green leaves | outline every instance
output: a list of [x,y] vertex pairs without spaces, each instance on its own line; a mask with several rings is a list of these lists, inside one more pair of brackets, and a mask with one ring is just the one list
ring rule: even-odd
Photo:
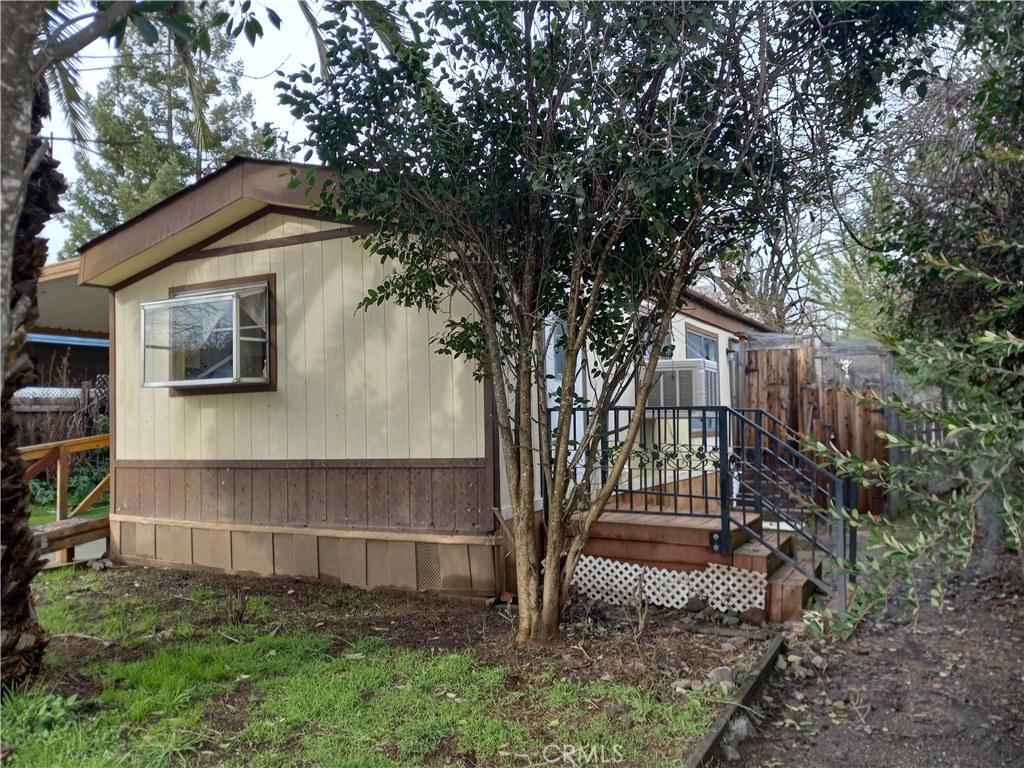
[[159,38],[159,34],[156,28],[146,16],[141,14],[135,14],[132,18],[135,27],[144,42],[149,45],[155,44]]
[[[869,553],[857,569],[859,594],[851,617],[838,627],[848,632],[867,611],[895,596],[911,612],[918,610],[922,568],[936,575],[924,580],[930,602],[941,608],[944,603],[942,575],[966,564],[972,555],[977,527],[1003,531],[1001,546],[1016,552],[1024,576],[1024,339],[1004,328],[1018,319],[1015,314],[986,311],[986,320],[1004,330],[982,329],[968,340],[899,340],[895,347],[906,370],[914,375],[910,396],[894,400],[889,406],[905,427],[899,433],[879,432],[890,445],[891,462],[868,462],[816,445],[838,471],[854,476],[862,486],[885,489],[892,505],[902,503],[910,518],[901,521],[860,517],[869,532]],[[943,260],[933,261],[941,276],[954,286],[967,273],[973,281],[1010,287],[1010,296],[1024,295],[1024,283],[1013,283]],[[916,403],[914,394],[942,393],[941,399]],[[983,522],[988,518],[999,522],[995,526]],[[851,523],[859,518],[851,513]]]
[[[164,5],[140,4],[118,51],[116,64],[84,106],[85,115],[93,128],[97,151],[79,151],[75,159],[81,175],[63,201],[66,222],[71,231],[62,256],[70,256],[76,247],[148,208],[236,155],[271,157],[277,155],[275,130],[270,126],[255,127],[252,120],[253,100],[240,89],[241,64],[231,56],[235,43],[216,22],[224,12],[197,8],[195,16],[182,13],[157,15]],[[174,55],[167,65],[168,37]],[[152,33],[159,35],[155,46],[150,43]]]
[[[319,156],[334,172],[330,190],[297,175],[290,182],[320,195],[322,213],[344,220],[381,221],[381,229],[362,239],[366,249],[396,269],[364,297],[364,309],[387,303],[451,311],[452,321],[436,340],[444,351],[471,359],[495,381],[496,396],[527,404],[546,386],[547,330],[556,319],[566,324],[562,387],[567,391],[577,369],[594,414],[608,408],[631,386],[647,347],[664,343],[653,331],[682,304],[683,290],[702,273],[734,258],[740,244],[777,237],[778,208],[787,201],[789,165],[799,161],[792,121],[824,107],[828,126],[844,130],[881,96],[877,80],[893,70],[887,58],[906,33],[920,28],[917,6],[883,9],[874,23],[874,7],[821,8],[830,19],[824,28],[810,5],[785,3],[433,3],[427,5],[334,4],[325,9],[334,19],[322,25],[330,79],[304,67],[281,80],[281,99],[309,132],[302,148]],[[528,443],[537,431],[513,405],[498,413],[509,468],[519,462],[517,451],[545,451]],[[579,462],[595,443],[596,429],[572,448]],[[848,76],[857,85],[841,104],[831,102]],[[521,500],[516,513],[532,513],[533,497]]]

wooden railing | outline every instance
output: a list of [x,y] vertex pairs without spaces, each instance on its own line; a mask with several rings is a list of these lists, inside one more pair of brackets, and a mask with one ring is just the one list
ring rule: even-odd
[[[76,517],[89,509],[109,489],[110,477],[109,472],[100,482],[74,509],[69,511],[69,494],[70,458],[72,454],[101,448],[109,448],[110,442],[109,433],[57,442],[41,444],[19,448],[19,453],[26,462],[31,462],[22,476],[26,482],[56,464],[56,522]],[[48,542],[43,551],[57,551],[58,562],[66,562],[73,558],[73,548],[59,549]],[[79,543],[84,543],[83,536],[87,533],[99,533],[99,527],[92,526],[89,531],[74,531],[69,528],[65,532]],[[54,540],[60,537],[51,535]]]

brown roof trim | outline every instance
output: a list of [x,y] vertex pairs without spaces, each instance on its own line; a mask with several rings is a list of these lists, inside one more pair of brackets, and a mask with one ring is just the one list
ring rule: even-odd
[[[680,312],[687,314],[694,314],[695,317],[717,325],[733,333],[740,333],[751,331],[773,332],[775,329],[755,319],[740,313],[704,295],[691,290],[685,290],[683,296],[687,304],[702,309],[716,317],[706,317],[702,318],[684,308]],[[722,323],[723,318],[726,322]]]
[[78,275],[80,268],[80,257],[73,257],[66,260],[44,265],[41,271],[38,282],[45,282],[69,277]]
[[[244,200],[306,211],[311,206],[305,185],[289,189],[286,176],[292,167],[301,172],[312,169],[321,183],[329,172],[323,167],[239,157],[235,157],[222,168],[160,202],[143,213],[81,246],[80,283],[106,284],[98,277],[174,236],[180,235],[178,251],[195,243],[188,242],[189,229],[230,205]],[[195,241],[203,239],[197,235]]]
[[194,258],[200,258],[205,256],[203,249],[256,221],[268,215],[270,206],[265,206],[237,220],[230,225],[186,248],[162,259],[157,263],[136,272],[130,277],[111,286],[116,291],[129,286],[173,264]]

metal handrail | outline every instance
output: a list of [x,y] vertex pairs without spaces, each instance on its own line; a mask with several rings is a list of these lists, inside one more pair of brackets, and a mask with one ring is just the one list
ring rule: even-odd
[[763,409],[745,408],[735,408],[734,411],[742,415],[747,413],[751,413],[766,417],[771,422],[780,428],[794,440],[799,441],[802,439],[802,435],[796,430],[770,412]]
[[[834,571],[835,585],[829,585],[816,574],[821,553],[840,561],[855,557],[855,534],[833,510],[844,510],[851,499],[845,481],[793,446],[786,438],[799,439],[798,434],[770,413],[757,409],[733,409],[725,406],[687,407],[656,406],[645,408],[655,420],[653,440],[646,441],[641,453],[656,464],[628,466],[616,483],[625,482],[626,505],[639,504],[638,511],[687,516],[721,518],[721,530],[712,534],[712,549],[727,553],[730,524],[737,524],[753,538],[774,550],[780,557],[826,591],[834,591],[845,602],[846,574],[841,568]],[[681,445],[678,434],[681,424],[714,419],[717,423],[717,432],[702,431],[700,448],[711,451],[706,461],[689,479],[703,475],[703,488],[680,493],[678,480],[658,483],[663,477],[671,477],[686,467],[656,465],[668,455],[677,456]],[[810,545],[810,572],[798,556],[789,556],[781,547],[782,534],[777,534],[773,545],[770,534],[755,529],[748,521],[741,502],[753,500],[756,510],[768,509],[778,521],[791,527],[798,539]],[[632,406],[615,406],[607,411],[597,436],[602,442],[602,479],[607,479],[607,452],[614,450],[615,436],[623,433],[636,408]],[[594,408],[573,409],[573,431],[579,429],[594,416]],[[771,491],[780,491],[795,500],[793,504],[808,514],[796,515]],[[689,511],[679,504],[679,496],[689,497]],[[717,473],[715,490],[707,478],[711,473]],[[721,505],[718,511],[708,505],[713,499]],[[670,509],[663,500],[676,497]],[[769,429],[759,422],[767,418]],[[583,415],[583,422],[577,422],[577,415]]]
[[[795,479],[803,482],[812,497],[809,503],[802,504],[801,508],[811,511],[813,530],[809,532],[785,509],[779,506],[774,499],[765,497],[761,489],[752,487],[741,474],[740,483],[757,496],[759,505],[768,505],[777,517],[791,526],[796,534],[811,545],[811,568],[809,573],[796,559],[788,557],[776,547],[772,548],[793,566],[823,589],[830,590],[816,575],[816,552],[822,552],[837,560],[845,560],[855,558],[855,530],[848,530],[844,518],[826,512],[813,500],[813,495],[820,494],[826,498],[830,506],[838,510],[844,510],[850,500],[844,481],[803,453],[797,450],[737,411],[736,418],[741,426],[754,430],[755,441],[768,441],[768,447],[758,446],[755,451],[766,452],[782,466],[793,471]],[[841,605],[845,605],[847,574],[837,569],[835,589]],[[764,537],[751,529],[741,521],[735,521],[766,546],[772,546]],[[744,456],[744,467],[757,470],[761,477],[771,478],[763,465],[752,467]],[[832,532],[831,546],[818,534],[819,524]],[[846,541],[848,534],[852,542]]]
[[759,430],[763,436],[768,438],[773,441],[790,454],[803,461],[805,465],[810,465],[815,473],[819,473],[824,475],[830,480],[838,481],[840,479],[828,470],[824,468],[805,454],[791,446],[770,432],[759,426],[751,420],[738,411],[726,408],[726,410],[732,410],[740,421],[754,430]]

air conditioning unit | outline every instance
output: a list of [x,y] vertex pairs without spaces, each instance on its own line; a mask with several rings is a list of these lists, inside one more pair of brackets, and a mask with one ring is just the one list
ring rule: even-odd
[[720,394],[718,364],[713,361],[700,359],[658,361],[657,366],[657,375],[647,402],[647,407],[703,407],[718,406],[720,402]]

